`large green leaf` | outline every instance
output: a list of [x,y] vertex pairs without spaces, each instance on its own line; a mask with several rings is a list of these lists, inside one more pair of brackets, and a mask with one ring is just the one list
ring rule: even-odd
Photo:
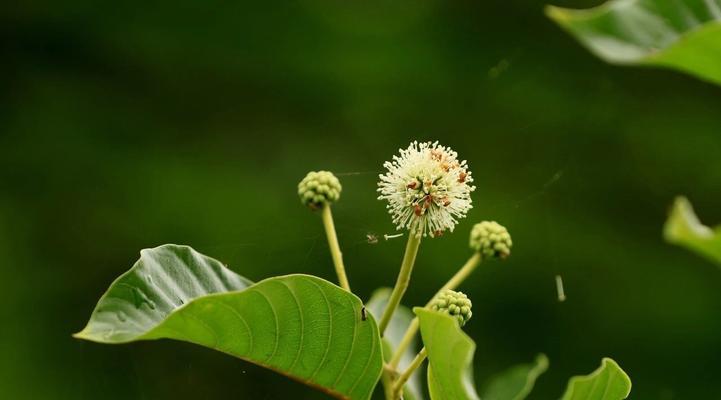
[[[406,307],[400,305],[394,313],[385,332],[383,339],[384,353],[388,361],[403,337],[406,329],[414,318],[414,314]],[[366,305],[369,311],[375,316],[380,316],[385,308],[392,291],[392,288],[379,288],[372,294],[371,298]],[[404,388],[404,400],[422,400],[423,398],[420,379],[421,367],[411,376]],[[406,369],[416,355],[417,350],[415,339],[406,349],[403,354],[399,363],[399,369],[402,371]]]
[[615,361],[609,358],[604,358],[600,367],[589,375],[583,376],[577,376],[570,379],[565,393],[562,400],[619,400],[626,399],[630,393],[631,389],[631,382],[628,376],[618,365]]
[[523,364],[512,367],[493,378],[482,396],[482,400],[523,400],[530,394],[538,377],[548,369],[549,362],[547,357],[543,354],[539,354],[533,363]]
[[122,343],[134,340],[154,327],[174,310],[193,299],[210,294],[243,290],[254,283],[228,269],[220,262],[197,252],[188,246],[172,245],[164,245],[155,248],[141,250],[139,259],[132,268],[115,280],[99,301],[87,326],[75,337],[102,342]]
[[474,386],[472,374],[473,356],[475,349],[475,342],[460,329],[457,319],[438,312],[416,307],[414,311],[419,319],[421,335],[428,355],[429,364],[428,369],[428,386],[431,400],[478,400],[479,398]]
[[675,201],[670,214],[664,226],[664,236],[667,241],[687,248],[721,264],[721,225],[713,229],[702,224],[696,215],[689,201],[683,197],[678,197]]
[[217,261],[202,255],[185,246],[167,245],[141,252],[141,258],[132,269],[115,281],[100,300],[87,325],[76,337],[102,343],[116,343],[167,338],[191,342],[221,351],[279,372],[339,398],[369,399],[380,376],[382,361],[379,333],[373,316],[362,317],[362,302],[357,297],[329,282],[309,275],[291,275],[267,279],[253,285],[224,267]]
[[574,10],[548,6],[546,10],[549,17],[555,21],[599,57],[611,63],[668,67],[684,71],[721,85],[721,0],[687,0],[679,1],[657,0],[612,0],[600,6],[586,10]]

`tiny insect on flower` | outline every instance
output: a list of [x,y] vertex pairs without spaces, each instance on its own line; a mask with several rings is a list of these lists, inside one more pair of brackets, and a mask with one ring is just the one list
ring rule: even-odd
[[465,161],[458,161],[456,152],[435,142],[413,142],[405,149],[400,149],[400,154],[393,157],[393,161],[384,163],[387,172],[379,177],[378,190],[380,194],[379,199],[388,201],[387,207],[398,230],[407,229],[417,236],[429,236],[436,237],[445,232],[453,230],[459,219],[463,218],[472,207],[470,194],[476,189],[472,184],[473,179]]

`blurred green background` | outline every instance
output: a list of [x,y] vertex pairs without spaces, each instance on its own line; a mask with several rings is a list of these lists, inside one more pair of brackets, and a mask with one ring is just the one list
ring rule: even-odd
[[[166,243],[189,244],[254,280],[281,274],[305,272],[335,279],[318,216],[301,207],[295,185],[308,170],[329,169],[339,174],[345,190],[334,211],[353,289],[366,300],[375,287],[393,284],[404,246],[404,238],[369,245],[366,235],[392,233],[394,228],[374,190],[382,163],[412,140],[439,140],[467,159],[475,178],[474,209],[453,234],[424,242],[405,304],[421,304],[468,258],[467,237],[473,222],[492,218],[508,226],[514,237],[513,255],[507,262],[486,264],[462,287],[474,300],[474,319],[465,330],[476,340],[475,379],[480,388],[492,374],[544,351],[551,360],[551,371],[541,378],[531,399],[558,399],[569,376],[592,371],[604,356],[614,357],[634,379],[633,400],[710,399],[718,396],[721,367],[721,273],[707,261],[662,242],[661,227],[673,196],[686,193],[705,222],[721,222],[721,88],[670,71],[611,67],[593,57],[542,15],[543,2],[526,0],[342,2],[311,0],[278,4],[211,0],[206,2],[9,2],[0,11],[0,369],[0,398],[13,399],[321,399],[322,394],[242,361],[189,344],[165,341],[111,347],[73,340],[69,335],[83,327],[97,299],[115,277],[132,266],[140,249]],[[554,275],[563,275],[568,301],[557,302]],[[586,7],[599,2],[566,0],[556,5]]]

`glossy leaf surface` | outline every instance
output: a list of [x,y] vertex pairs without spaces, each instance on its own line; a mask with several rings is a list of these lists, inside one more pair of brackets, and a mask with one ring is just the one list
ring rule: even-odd
[[116,343],[167,338],[190,342],[215,349],[273,370],[315,387],[339,398],[368,400],[380,376],[382,365],[381,344],[374,317],[362,318],[362,303],[356,296],[323,279],[307,275],[291,275],[272,278],[253,284],[224,267],[217,261],[184,246],[167,245],[141,252],[141,258],[132,269],[115,281],[100,300],[87,325],[76,337],[102,343]]
[[658,66],[674,68],[721,85],[721,0],[689,0],[679,1],[657,0],[612,0],[598,7],[585,10],[574,10],[550,6],[546,8],[547,15],[599,57],[609,62],[619,64]]
[[561,400],[619,400],[626,399],[630,393],[631,389],[631,382],[629,378],[626,374],[615,361],[609,358],[604,358],[600,367],[590,374],[585,376],[577,376],[570,379],[565,393]]
[[413,310],[419,318],[421,335],[428,354],[428,386],[431,400],[478,400],[479,397],[474,387],[472,369],[475,344],[460,328],[457,320],[447,315],[438,312],[417,307]]
[[548,369],[549,363],[548,358],[540,353],[532,363],[514,366],[503,372],[491,380],[482,398],[484,400],[523,400],[530,394],[538,377]]
[[670,214],[664,226],[664,236],[667,241],[687,248],[710,259],[721,265],[721,226],[713,228],[704,225],[700,222],[693,209],[690,202],[685,197],[679,197],[675,201]]

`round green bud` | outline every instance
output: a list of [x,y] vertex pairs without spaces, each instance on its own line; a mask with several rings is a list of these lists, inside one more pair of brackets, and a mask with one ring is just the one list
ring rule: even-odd
[[460,326],[464,326],[467,321],[472,317],[472,302],[464,293],[454,291],[449,289],[439,294],[431,303],[431,309],[437,311],[446,313],[457,319]]
[[305,205],[313,209],[318,209],[325,205],[336,201],[339,199],[342,187],[337,177],[328,171],[313,171],[308,173],[298,185],[298,192],[301,202]]
[[507,258],[510,254],[512,244],[512,240],[510,235],[506,228],[494,221],[484,221],[474,225],[470,235],[470,247],[481,254],[484,259],[489,258]]

